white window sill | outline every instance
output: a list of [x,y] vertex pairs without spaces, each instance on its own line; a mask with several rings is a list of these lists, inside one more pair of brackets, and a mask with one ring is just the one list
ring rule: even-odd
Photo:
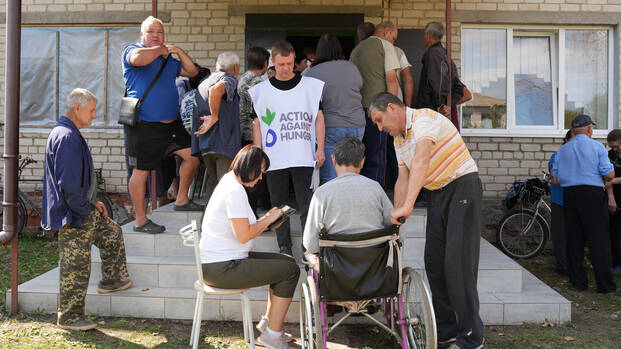
[[[462,128],[460,132],[462,136],[473,137],[517,137],[540,138],[563,138],[568,130],[518,130],[496,129],[466,129]],[[605,138],[610,131],[608,130],[594,130],[593,138]]]

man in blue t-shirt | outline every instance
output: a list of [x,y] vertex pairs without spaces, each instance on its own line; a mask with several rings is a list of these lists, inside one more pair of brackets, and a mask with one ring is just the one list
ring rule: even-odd
[[[124,50],[122,60],[125,84],[128,97],[142,98],[163,64],[164,69],[143,102],[138,115],[139,123],[133,127],[126,127],[128,154],[136,160],[135,168],[129,181],[129,189],[136,215],[134,231],[150,233],[162,233],[166,228],[147,219],[144,205],[145,187],[149,171],[158,169],[163,159],[176,154],[183,159],[179,171],[180,177],[179,190],[174,209],[184,211],[199,211],[203,208],[189,200],[187,193],[199,163],[198,159],[191,156],[190,148],[191,142],[190,135],[186,132],[177,116],[179,101],[175,80],[178,75],[192,77],[198,73],[193,61],[182,48],[172,45],[164,45],[164,32],[163,23],[158,19],[150,16],[141,24],[140,43],[128,45]],[[178,59],[170,57],[173,53]]]
[[602,143],[591,139],[593,132],[593,121],[588,115],[579,115],[573,119],[572,124],[573,139],[558,150],[552,169],[552,180],[563,188],[563,198],[567,244],[567,261],[569,278],[574,289],[587,290],[589,281],[583,265],[584,261],[584,248],[586,243],[589,249],[589,255],[594,271],[598,293],[612,293],[621,294],[621,289],[617,287],[612,277],[611,264],[610,237],[608,223],[608,199],[604,189],[605,182],[611,181],[615,175],[614,168]]
[[[550,198],[552,213],[551,232],[554,249],[554,253],[556,261],[555,271],[559,274],[563,275],[567,275],[567,268],[566,251],[567,247],[564,223],[563,198],[563,190],[560,185],[551,182],[551,194]],[[548,168],[551,173],[557,155],[556,151],[551,157],[548,164]],[[563,144],[565,144],[570,141],[573,137],[572,131],[570,129],[566,134]]]

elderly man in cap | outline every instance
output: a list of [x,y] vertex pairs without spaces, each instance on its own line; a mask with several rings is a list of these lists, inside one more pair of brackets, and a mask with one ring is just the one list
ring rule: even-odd
[[552,181],[559,184],[563,189],[566,233],[567,237],[567,261],[570,281],[575,289],[584,290],[588,289],[588,280],[583,265],[585,241],[589,249],[590,258],[593,266],[598,293],[612,293],[621,294],[621,290],[617,288],[611,274],[611,254],[607,212],[607,196],[604,190],[604,181],[610,181],[615,177],[614,168],[607,156],[607,152],[602,143],[591,139],[594,123],[588,115],[579,115],[572,122],[572,129],[575,138],[561,147],[558,151],[552,170]]

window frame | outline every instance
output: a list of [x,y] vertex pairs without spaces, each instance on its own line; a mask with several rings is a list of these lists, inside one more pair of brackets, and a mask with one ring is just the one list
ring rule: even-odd
[[[56,55],[57,59],[56,63],[57,69],[55,81],[56,88],[55,95],[57,105],[56,110],[55,120],[58,121],[61,115],[61,107],[64,97],[60,95],[60,82],[59,78],[60,70],[60,63],[59,58],[61,54],[60,49],[60,29],[65,28],[103,28],[105,37],[104,45],[105,55],[104,64],[105,74],[103,83],[104,98],[97,103],[103,103],[103,119],[107,122],[115,118],[115,115],[110,116],[107,109],[109,88],[108,84],[109,64],[109,49],[110,29],[121,28],[135,28],[140,30],[140,24],[129,23],[123,24],[107,24],[52,24],[22,25],[22,29],[39,29],[48,28],[56,30]],[[112,123],[103,125],[91,125],[83,129],[83,132],[107,132],[118,133],[123,130],[123,126]],[[19,124],[20,132],[49,132],[49,129],[55,126],[52,124],[39,125],[35,124]],[[20,97],[20,104],[22,103]]]
[[[506,31],[506,72],[507,114],[506,129],[461,128],[461,134],[465,136],[522,137],[553,137],[564,136],[567,131],[564,127],[565,101],[565,30],[606,30],[608,37],[608,70],[607,129],[594,129],[593,137],[605,137],[617,124],[615,117],[618,113],[615,107],[615,101],[617,89],[616,79],[617,73],[615,66],[615,35],[614,28],[610,26],[584,26],[536,25],[466,24],[461,24],[462,37],[464,29],[501,29]],[[553,93],[554,126],[516,126],[514,71],[513,40],[514,36],[548,36],[555,41],[550,42],[551,60],[552,88],[558,93]],[[460,124],[462,121],[462,109],[460,106],[459,110]],[[461,53],[464,47],[460,47],[460,66],[461,70]],[[464,81],[467,87],[468,82]]]

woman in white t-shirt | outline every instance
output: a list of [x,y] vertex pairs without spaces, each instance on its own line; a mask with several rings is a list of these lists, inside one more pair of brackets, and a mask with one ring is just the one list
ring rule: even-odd
[[259,148],[248,144],[238,152],[231,165],[231,171],[224,175],[216,187],[208,203],[202,223],[202,233],[200,242],[201,260],[205,284],[213,287],[237,289],[270,285],[269,296],[266,313],[257,327],[262,333],[258,341],[269,348],[288,348],[282,331],[284,320],[297,285],[300,269],[293,258],[284,254],[256,252],[251,251],[253,239],[261,234],[272,223],[278,220],[283,212],[276,206],[258,221],[249,203],[245,188],[255,186],[269,167],[269,157]]

